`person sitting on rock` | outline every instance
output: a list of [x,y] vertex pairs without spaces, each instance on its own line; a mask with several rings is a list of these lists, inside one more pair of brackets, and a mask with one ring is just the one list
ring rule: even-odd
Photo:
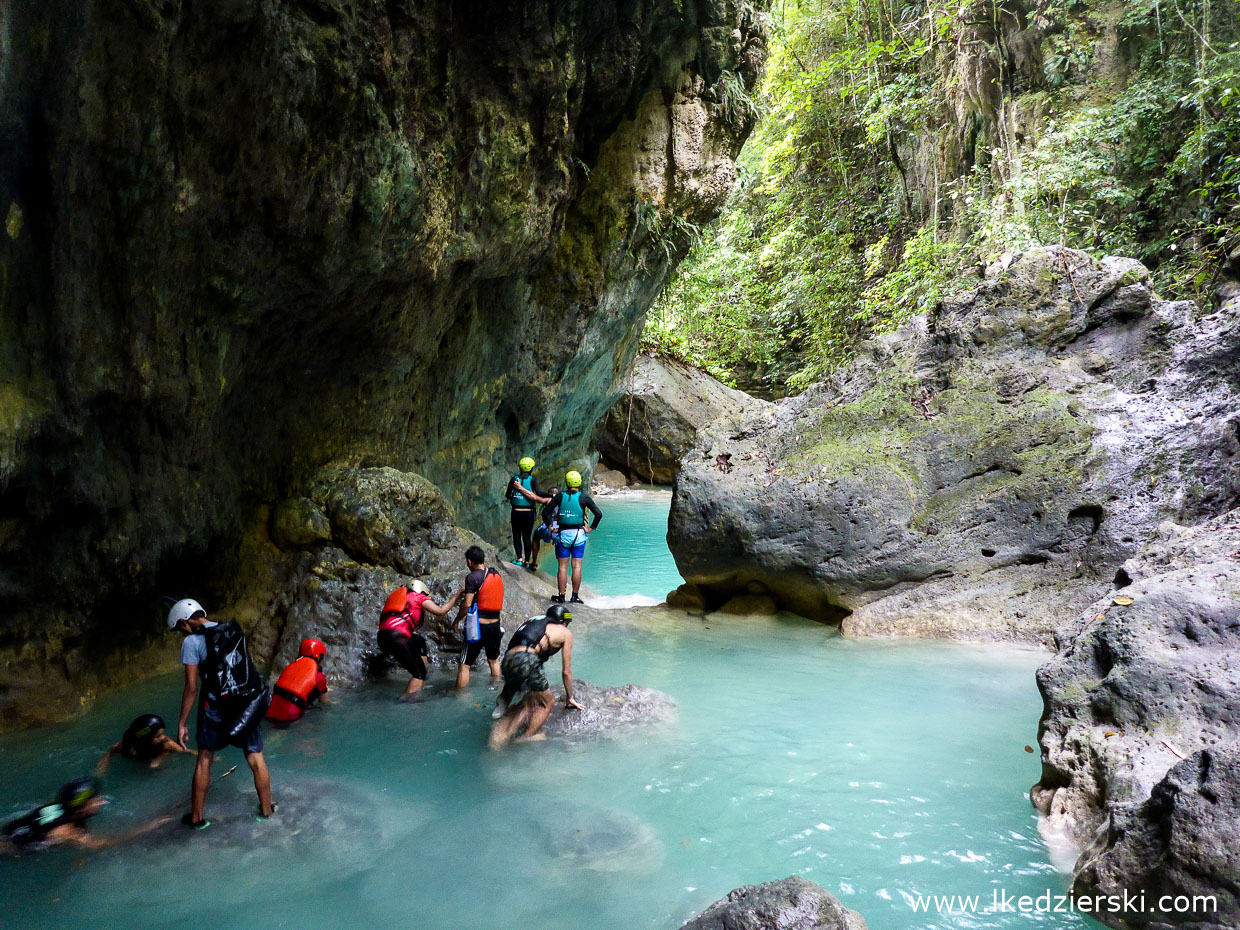
[[99,849],[126,841],[170,822],[172,816],[164,816],[124,835],[107,838],[98,837],[89,832],[88,821],[100,812],[107,802],[96,779],[88,777],[69,782],[61,788],[55,801],[42,806],[4,825],[0,832],[0,852],[11,855],[25,853],[64,843],[72,843],[88,849]]
[[519,461],[519,473],[511,477],[506,488],[505,495],[511,506],[511,524],[515,554],[512,564],[529,568],[534,556],[532,548],[531,537],[534,527],[534,503],[546,504],[551,499],[544,496],[532,471],[535,466],[535,460],[527,455]]
[[317,701],[323,704],[329,703],[327,679],[320,667],[326,652],[325,645],[318,639],[305,639],[299,645],[299,657],[291,663],[280,676],[273,688],[273,698],[266,715],[267,719],[279,725],[286,726],[300,719],[308,707]]
[[527,569],[532,572],[537,570],[541,545],[554,543],[558,530],[558,523],[556,519],[556,500],[560,492],[560,487],[554,487],[550,490],[548,500],[542,507],[540,515],[542,522],[534,531],[532,546],[531,560],[527,565]]
[[112,756],[119,754],[130,760],[147,763],[151,769],[158,767],[166,755],[173,753],[192,754],[191,750],[166,735],[165,719],[155,714],[146,714],[135,718],[124,733],[121,740],[110,747],[100,759],[97,768],[99,774],[106,772]]
[[457,595],[464,597],[453,627],[460,631],[463,622],[462,649],[458,660],[457,688],[465,688],[469,683],[470,669],[481,651],[485,649],[492,679],[500,679],[500,653],[502,638],[501,614],[504,600],[503,577],[493,569],[487,569],[485,551],[477,545],[467,548],[465,559],[469,570],[464,586]]
[[382,653],[390,657],[411,675],[410,681],[399,701],[412,702],[424,685],[427,675],[425,658],[429,653],[427,641],[419,630],[427,614],[444,617],[453,609],[460,596],[459,592],[443,607],[430,598],[428,587],[421,580],[414,580],[407,585],[399,587],[389,596],[382,609],[377,637],[377,644]]
[[[602,513],[589,495],[581,492],[582,476],[577,470],[571,470],[565,476],[565,488],[552,500],[555,510],[554,520],[558,521],[559,528],[556,542],[558,594],[550,599],[555,603],[564,603],[568,580],[570,558],[572,565],[572,603],[583,603],[580,594],[583,557],[588,536],[601,523]],[[585,517],[587,509],[593,516],[593,521],[588,524]]]
[[545,739],[545,735],[540,732],[554,704],[554,696],[543,668],[546,661],[562,650],[562,679],[565,691],[565,708],[584,709],[574,698],[571,659],[573,635],[568,626],[572,619],[571,611],[563,605],[553,604],[543,617],[532,618],[521,625],[513,635],[501,664],[505,685],[492,716],[498,718],[491,728],[490,745],[493,749],[503,748],[523,727],[526,731],[520,740]]

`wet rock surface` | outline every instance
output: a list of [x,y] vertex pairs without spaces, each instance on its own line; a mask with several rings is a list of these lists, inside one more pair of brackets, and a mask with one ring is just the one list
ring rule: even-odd
[[682,925],[681,930],[866,930],[867,925],[860,914],[847,908],[825,889],[799,876],[736,889],[697,917]]
[[[632,364],[637,324],[688,242],[678,222],[708,223],[736,181],[735,157],[752,121],[727,117],[724,86],[754,87],[765,51],[763,24],[751,4],[662,1],[639,5],[361,2],[182,4],[17,1],[0,7],[6,49],[0,117],[0,210],[7,218],[0,259],[0,547],[0,668],[19,688],[0,697],[0,725],[13,726],[80,710],[98,691],[165,667],[158,596],[190,594],[217,603],[236,582],[234,557],[256,515],[278,502],[305,496],[308,478],[331,460],[418,473],[442,489],[460,524],[499,538],[507,516],[497,504],[514,462],[532,449],[551,472],[589,465],[588,436]],[[272,528],[282,546],[327,542],[323,521],[287,503]],[[327,504],[334,542],[363,560],[393,556],[346,532],[347,514]]]
[[[1045,702],[1039,736],[1044,772],[1031,797],[1052,828],[1067,834],[1083,852],[1076,864],[1077,893],[1108,894],[1117,889],[1163,894],[1217,894],[1221,926],[1233,926],[1240,917],[1235,883],[1240,797],[1240,513],[1234,512],[1190,529],[1166,523],[1140,556],[1124,563],[1115,589],[1059,632],[1060,651],[1036,676]],[[1119,927],[1124,917],[1109,918]]]
[[721,417],[734,418],[766,409],[767,403],[727,386],[702,370],[673,359],[652,357],[642,354],[637,356],[623,395],[608,411],[595,430],[593,444],[605,461],[643,481],[663,485],[672,485],[679,470],[681,458],[696,444],[700,431]]
[[898,333],[873,339],[853,363],[827,381],[738,424],[723,422],[709,428],[681,464],[669,524],[669,542],[681,573],[713,609],[758,581],[782,607],[813,618],[840,623],[849,635],[911,635],[1050,643],[1055,627],[1109,590],[1116,571],[1166,518],[1189,522],[1225,511],[1240,497],[1240,443],[1235,412],[1240,395],[1240,299],[1231,296],[1212,312],[1155,298],[1144,267],[1129,259],[1095,259],[1070,250],[1042,249],[1023,254],[972,293],[947,302]]
[[663,692],[630,684],[620,687],[597,686],[585,681],[574,681],[574,697],[585,706],[584,710],[565,709],[562,690],[556,680],[554,668],[549,667],[548,672],[557,696],[557,702],[544,728],[548,736],[571,739],[611,735],[635,726],[660,725],[674,722],[677,713],[675,702]]

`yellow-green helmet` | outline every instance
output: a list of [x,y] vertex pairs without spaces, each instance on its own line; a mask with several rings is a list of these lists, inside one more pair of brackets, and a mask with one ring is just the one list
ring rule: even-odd
[[519,463],[519,467],[522,472],[531,472],[534,468],[536,463],[532,457],[527,456],[520,459]]
[[565,485],[570,488],[579,488],[582,484],[582,478],[581,473],[575,470],[571,470],[565,474]]

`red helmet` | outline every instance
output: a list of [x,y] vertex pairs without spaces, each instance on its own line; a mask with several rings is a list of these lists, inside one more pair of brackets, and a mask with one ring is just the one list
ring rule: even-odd
[[299,657],[310,657],[318,660],[324,658],[326,651],[325,646],[320,640],[314,639],[306,639],[301,642],[299,652]]

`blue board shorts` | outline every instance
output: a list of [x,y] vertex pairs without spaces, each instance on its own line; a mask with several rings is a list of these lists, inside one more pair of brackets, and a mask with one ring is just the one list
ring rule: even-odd
[[550,543],[554,542],[554,535],[551,529],[545,523],[541,523],[534,531],[534,536],[543,543]]
[[574,528],[561,531],[556,538],[556,552],[557,558],[583,558],[588,536],[583,528]]

